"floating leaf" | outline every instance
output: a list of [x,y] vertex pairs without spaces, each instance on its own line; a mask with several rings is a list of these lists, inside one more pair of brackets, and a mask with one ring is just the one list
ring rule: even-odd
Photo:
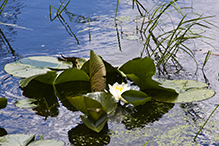
[[39,81],[43,83],[52,85],[57,75],[57,72],[55,71],[46,71],[48,72],[44,74],[40,74],[36,75],[26,78],[20,80],[19,83],[20,87],[22,88],[26,87],[29,83],[30,81],[35,80]]
[[160,83],[152,79],[152,76],[155,74],[156,70],[154,62],[154,60],[147,57],[143,58],[137,58],[130,61],[121,66],[120,70],[124,72],[135,84],[139,86],[141,91],[143,91],[148,94],[149,91],[150,93],[150,90],[154,90],[154,89],[158,90],[162,90],[162,92],[167,92],[170,94],[176,95],[177,94],[175,90],[171,88],[167,88],[160,86]]
[[55,83],[56,84],[57,84],[73,81],[90,81],[90,79],[88,75],[82,70],[80,70],[75,68],[71,68],[66,70],[65,70],[56,78]]
[[147,85],[148,80],[151,80],[151,77],[155,74],[156,70],[154,62],[154,60],[146,57],[142,59],[141,58],[137,58],[130,61],[121,66],[119,70],[123,71],[126,75],[138,85],[141,89],[141,90],[149,88],[148,83]]
[[86,115],[87,116],[81,116],[81,118],[85,125],[92,130],[96,132],[100,132],[104,126],[107,120],[107,111],[105,107],[99,102],[96,100],[89,97],[83,96],[77,96],[75,97],[67,97],[67,98],[74,107],[75,107]]
[[167,93],[162,92],[152,91],[153,93],[152,99],[153,98],[158,101],[170,103],[179,103],[188,102],[199,101],[207,99],[213,96],[215,92],[213,90],[205,88],[208,85],[202,82],[190,80],[159,80],[160,84],[161,83],[163,84],[161,86],[175,89],[177,91],[178,95],[175,95]]
[[91,120],[89,117],[85,116],[82,116],[81,114],[81,118],[83,122],[87,127],[96,132],[99,133],[103,128],[108,119],[107,116],[108,115],[104,115],[99,118],[95,121]]
[[193,80],[170,80],[160,79],[156,79],[160,84],[160,86],[167,88],[171,88],[176,90],[177,93],[180,93],[192,88],[201,88],[208,87],[208,85],[206,83]]
[[41,140],[37,140],[32,142],[27,146],[65,146],[65,143],[63,141],[59,141],[54,139],[46,140],[48,139],[39,139]]
[[151,97],[147,97],[149,96],[143,92],[134,90],[127,90],[129,91],[125,91],[122,95],[123,98],[127,101],[135,106],[142,105],[151,100]]
[[82,112],[94,121],[96,121],[101,115],[105,115],[107,112],[106,108],[99,102],[96,100],[89,97],[83,96],[78,96],[74,97],[67,97],[67,98],[72,105],[76,108]]
[[106,85],[106,69],[104,64],[101,58],[95,53],[91,49],[90,54],[90,59],[89,68],[90,74],[91,90],[92,92],[101,91],[103,91],[105,89]]
[[64,106],[68,109],[72,111],[76,111],[77,110],[67,99],[66,101],[66,97],[72,97],[88,93],[88,92],[92,92],[89,90],[91,90],[90,86],[90,82],[80,81],[75,81],[73,82],[67,82],[60,84],[56,84],[55,87],[55,92],[59,99],[59,101],[61,101],[63,106]]
[[102,92],[92,92],[94,93],[89,93],[83,96],[86,96],[96,100],[102,104],[106,109],[108,114],[112,113],[116,108],[117,107],[117,103],[115,99],[110,93]]
[[9,134],[11,135],[6,135],[2,137],[0,137],[0,145],[3,146],[25,146],[33,140],[35,136],[35,134]]
[[7,105],[7,98],[3,97],[0,97],[0,109],[5,108]]
[[35,108],[39,105],[37,105],[32,102],[36,102],[38,100],[34,99],[26,98],[24,99],[22,99],[15,102],[15,106],[21,108],[26,108],[24,109],[31,108]]
[[56,58],[55,57],[43,56],[33,56],[35,57],[30,57],[21,59],[12,63],[9,63],[5,65],[4,69],[7,73],[12,75],[16,77],[25,78],[39,74],[44,74],[48,72],[46,71],[51,71],[51,69],[67,69],[73,66],[71,62],[60,61]]

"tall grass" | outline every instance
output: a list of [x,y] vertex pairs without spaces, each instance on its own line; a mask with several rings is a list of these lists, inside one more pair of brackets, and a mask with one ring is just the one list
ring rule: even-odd
[[[157,4],[152,8],[150,10],[146,10],[144,6],[137,0],[133,0],[133,5],[135,4],[138,10],[140,15],[144,18],[140,28],[138,31],[143,37],[144,41],[144,46],[141,53],[141,58],[145,55],[151,58],[156,59],[156,65],[160,68],[162,68],[165,72],[167,63],[171,63],[175,66],[183,68],[179,61],[178,62],[177,53],[183,52],[190,56],[194,61],[197,65],[193,51],[187,43],[199,38],[203,38],[212,39],[205,36],[200,33],[193,31],[193,28],[206,29],[210,29],[210,27],[215,25],[206,20],[215,16],[206,16],[200,15],[191,11],[191,12],[184,14],[182,9],[188,9],[188,7],[184,7],[182,8],[177,4],[177,0],[174,0],[168,3],[162,2]],[[176,16],[181,18],[178,23],[174,22],[171,17],[171,14],[179,14]],[[148,18],[148,23],[143,22]],[[191,7],[189,9],[193,10]]]

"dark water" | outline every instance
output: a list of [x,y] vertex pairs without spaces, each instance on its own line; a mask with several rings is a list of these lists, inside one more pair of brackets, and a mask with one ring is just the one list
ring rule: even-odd
[[[40,0],[34,1],[14,0],[9,2],[0,17],[0,27],[1,31],[0,46],[0,96],[5,96],[9,100],[7,108],[0,110],[0,126],[6,130],[8,134],[21,133],[35,133],[38,139],[42,134],[45,139],[54,138],[58,140],[62,140],[68,145],[70,145],[70,139],[81,121],[80,118],[81,113],[72,111],[68,109],[60,103],[60,107],[57,107],[58,111],[54,116],[50,116],[45,120],[45,116],[41,116],[31,109],[21,109],[14,106],[15,101],[25,98],[24,91],[20,89],[18,83],[19,79],[11,76],[5,73],[3,68],[5,64],[28,56],[45,55],[58,57],[61,53],[66,56],[74,56],[88,58],[90,50],[94,50],[97,54],[102,56],[107,61],[113,64],[121,64],[131,59],[139,56],[144,44],[139,40],[133,41],[122,39],[121,34],[121,27],[117,27],[119,31],[119,41],[114,21],[116,5],[116,0],[112,1],[108,0],[102,1],[77,0],[71,1],[69,5],[62,15],[68,25],[64,24],[57,18],[51,22],[49,14],[49,5],[59,7],[61,2],[57,0]],[[109,134],[105,140],[108,145],[144,145],[145,142],[149,141],[148,145],[195,145],[192,139],[207,118],[218,103],[218,91],[219,56],[212,55],[205,68],[205,74],[210,83],[210,87],[216,91],[215,96],[208,100],[196,103],[182,104],[161,104],[157,105],[153,103],[146,108],[138,108],[136,112],[130,112],[130,109],[122,110],[118,107],[117,116],[112,116],[108,122],[107,133]],[[132,0],[120,1],[118,16],[123,31],[131,32],[135,33],[136,25],[134,20],[139,14],[136,9],[132,10]],[[218,111],[214,115],[197,138],[197,145],[219,145],[219,126]],[[204,1],[190,0],[184,0],[179,2],[180,6],[193,6],[197,12],[207,15],[217,15],[212,21],[218,26],[218,11],[216,8],[219,4],[217,0]],[[216,48],[214,49],[202,42],[198,42],[195,47],[196,53],[196,58],[199,64],[200,69],[205,58],[205,53],[210,49],[214,53],[219,54],[217,49],[219,45],[218,29],[214,28],[207,32],[207,36],[213,37],[216,41],[208,41]],[[172,73],[172,78],[183,79],[193,79],[204,82],[206,81],[201,70],[195,76],[193,62],[188,61],[189,57],[179,54],[179,58],[185,66],[186,70],[176,75]],[[144,1],[143,4],[148,8],[152,7],[157,1]],[[91,38],[89,42],[88,17],[91,21],[90,30]],[[78,44],[73,34],[75,34],[80,44]],[[52,8],[52,17],[56,11]],[[155,116],[150,115],[152,112]]]

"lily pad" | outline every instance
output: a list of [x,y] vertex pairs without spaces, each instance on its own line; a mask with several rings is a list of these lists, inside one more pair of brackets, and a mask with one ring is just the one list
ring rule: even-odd
[[67,98],[72,105],[76,108],[82,112],[90,118],[95,121],[99,119],[100,116],[104,114],[104,116],[107,112],[106,108],[99,102],[96,100],[89,97],[83,96],[78,96],[74,97],[67,97]]
[[32,102],[36,102],[38,100],[34,99],[27,98],[23,99],[22,99],[15,102],[15,106],[17,107],[26,109],[31,108],[35,108],[39,105],[37,105]]
[[160,80],[158,81],[162,84],[161,86],[175,89],[178,94],[178,95],[171,94],[167,92],[159,92],[155,90],[150,92],[153,92],[152,98],[156,100],[161,102],[174,103],[181,103],[186,102],[201,101],[207,99],[213,96],[215,93],[212,89],[208,89],[206,88],[208,85],[202,82],[190,80]]
[[26,87],[29,83],[30,81],[35,80],[39,81],[43,83],[52,85],[57,75],[57,72],[55,71],[47,71],[47,73],[43,74],[39,74],[26,78],[20,80],[19,83],[20,87],[22,88]]
[[117,107],[117,103],[115,99],[110,93],[102,92],[95,92],[91,93],[87,93],[86,95],[83,96],[86,96],[96,100],[102,104],[106,109],[108,114],[112,113],[116,108]]
[[33,140],[35,136],[35,134],[9,134],[11,135],[6,135],[2,137],[0,137],[0,145],[3,146],[25,146]]
[[122,95],[123,98],[127,101],[135,106],[142,105],[151,100],[151,97],[148,97],[148,95],[141,91],[131,90],[127,90],[129,91],[125,91]]
[[127,76],[139,86],[141,90],[146,89],[152,87],[146,83],[148,83],[148,80],[152,80],[151,77],[155,74],[156,70],[155,63],[154,65],[154,60],[147,57],[143,58],[136,58],[127,62],[121,66],[119,70],[123,71]]
[[39,74],[44,74],[48,72],[46,71],[51,71],[51,69],[56,69],[58,70],[63,69],[67,69],[73,66],[71,62],[59,61],[57,58],[48,56],[35,56],[33,57],[29,57],[21,59],[12,63],[9,63],[5,65],[4,69],[7,73],[12,75],[16,77],[25,78]]
[[49,139],[40,139],[42,140],[37,140],[30,143],[28,146],[63,146],[66,144],[62,141],[60,141],[53,139],[47,140]]
[[104,115],[99,118],[95,121],[91,120],[89,117],[81,115],[81,118],[84,124],[89,128],[94,131],[98,133],[102,130],[105,125],[105,124],[107,121],[108,120],[107,115]]
[[81,70],[74,68],[69,68],[71,69],[64,70],[56,79],[54,83],[57,84],[68,82],[73,81],[90,81],[90,77],[82,70]]
[[70,102],[72,105],[85,114],[85,116],[81,116],[81,118],[85,125],[92,130],[96,132],[100,132],[103,128],[107,120],[107,111],[105,107],[99,102],[96,100],[89,97],[83,96],[77,96],[75,97],[67,97],[67,98]]
[[7,98],[3,97],[0,97],[0,109],[5,108],[7,105]]

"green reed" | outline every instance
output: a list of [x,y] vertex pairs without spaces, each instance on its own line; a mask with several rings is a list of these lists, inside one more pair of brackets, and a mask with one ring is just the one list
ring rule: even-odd
[[[1,14],[8,2],[8,0],[4,0],[0,7],[0,16]],[[0,1],[1,3],[1,0]]]
[[[136,0],[133,0],[141,16],[148,19],[148,23],[142,22],[140,29],[137,31],[143,36],[144,42],[144,46],[141,53],[141,57],[145,55],[156,60],[157,61],[156,65],[163,68],[165,72],[166,65],[171,62],[176,66],[183,68],[179,62],[176,56],[180,51],[185,53],[191,57],[197,65],[197,63],[193,51],[188,45],[188,41],[192,41],[196,39],[201,38],[212,39],[207,37],[206,37],[200,33],[193,32],[193,28],[206,29],[210,29],[209,25],[210,26],[214,26],[216,25],[206,20],[215,16],[207,16],[205,17],[196,13],[192,12],[183,14],[183,9],[193,9],[190,7],[185,7],[181,8],[177,3],[177,0],[174,0],[168,3],[162,2],[158,4],[151,9],[146,11],[145,7]],[[178,14],[181,19],[177,24],[172,20],[171,13]],[[165,18],[169,18],[169,22],[164,22]]]

